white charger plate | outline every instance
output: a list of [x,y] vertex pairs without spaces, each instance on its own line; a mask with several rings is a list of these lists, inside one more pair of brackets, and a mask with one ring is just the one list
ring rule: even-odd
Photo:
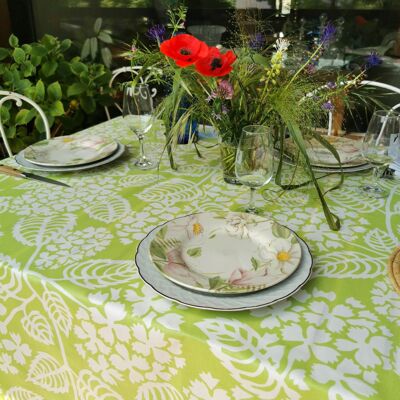
[[218,294],[238,294],[254,292],[274,285],[288,278],[298,267],[301,257],[301,247],[294,233],[287,228],[274,221],[249,213],[229,212],[216,213],[204,212],[177,218],[165,223],[151,243],[150,248],[150,255],[154,263],[165,277],[178,284],[199,291]]
[[311,253],[306,243],[296,235],[301,247],[302,255],[299,266],[293,274],[287,279],[269,288],[255,292],[238,295],[217,295],[190,290],[174,283],[162,274],[153,262],[150,256],[150,246],[152,241],[163,226],[158,226],[149,233],[140,243],[137,250],[135,259],[139,274],[146,284],[147,284],[164,297],[171,300],[190,307],[201,309],[223,311],[240,311],[264,307],[288,298],[300,290],[303,285],[308,281],[311,275],[313,265],[313,261]]
[[89,169],[105,165],[115,160],[121,156],[125,151],[125,146],[122,144],[117,142],[117,148],[115,152],[109,156],[105,158],[95,162],[90,163],[77,166],[61,167],[56,167],[42,166],[34,164],[28,161],[24,157],[23,152],[18,153],[15,157],[16,162],[20,165],[28,169],[33,170],[47,172],[71,172]]
[[114,139],[97,136],[72,136],[63,136],[41,141],[33,144],[22,151],[24,158],[29,162],[37,165],[55,167],[77,166],[94,162],[105,158],[109,156],[117,150],[118,144]]

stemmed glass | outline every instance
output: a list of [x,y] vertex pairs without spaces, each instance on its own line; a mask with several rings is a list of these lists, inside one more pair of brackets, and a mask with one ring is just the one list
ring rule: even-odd
[[400,114],[390,111],[379,110],[375,111],[369,123],[362,145],[362,155],[369,163],[373,165],[373,179],[371,183],[363,187],[362,190],[373,197],[386,197],[386,192],[379,185],[379,178],[387,166],[393,161],[394,155],[389,149],[392,143],[398,146],[399,140],[393,141],[400,131]]
[[243,128],[236,155],[235,164],[235,171],[239,182],[246,186],[250,187],[250,201],[245,211],[256,214],[258,211],[254,203],[254,193],[256,189],[268,183],[271,179],[273,175],[273,142],[271,133],[269,128],[261,125],[250,125]]
[[128,128],[136,134],[140,143],[140,155],[134,165],[141,169],[151,169],[155,164],[145,155],[144,148],[144,135],[149,132],[153,123],[153,103],[148,84],[138,84],[135,86],[126,86],[124,90],[123,105],[123,118]]

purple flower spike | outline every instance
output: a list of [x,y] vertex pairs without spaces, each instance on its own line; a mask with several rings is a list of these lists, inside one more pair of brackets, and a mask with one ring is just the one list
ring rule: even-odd
[[260,50],[264,47],[265,43],[265,38],[263,34],[261,33],[257,33],[254,35],[252,35],[251,39],[250,37],[249,47],[254,50]]
[[376,51],[373,51],[366,59],[366,69],[371,68],[378,65],[382,63],[382,60]]
[[330,22],[328,22],[324,29],[324,30],[321,37],[321,43],[325,45],[327,45],[334,40],[336,33],[336,27]]
[[336,89],[337,86],[335,82],[329,81],[328,83],[327,81],[326,87],[329,89]]
[[166,28],[162,25],[154,25],[153,27],[149,28],[149,30],[147,32],[147,36],[151,39],[155,41],[160,42],[164,41],[164,36],[166,32]]
[[325,110],[329,111],[333,111],[334,107],[334,106],[330,99],[329,101],[326,102],[322,104],[322,108]]

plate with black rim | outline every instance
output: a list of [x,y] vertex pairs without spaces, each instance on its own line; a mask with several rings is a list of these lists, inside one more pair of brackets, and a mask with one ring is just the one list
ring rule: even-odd
[[209,310],[228,311],[238,311],[258,308],[270,305],[292,296],[295,293],[308,281],[311,275],[313,264],[313,260],[309,247],[300,237],[296,236],[301,247],[301,258],[300,265],[292,275],[285,280],[271,287],[255,292],[243,294],[230,295],[226,295],[198,292],[178,285],[165,277],[159,270],[152,260],[150,253],[150,247],[152,242],[164,225],[164,224],[153,229],[140,243],[137,249],[135,259],[139,274],[144,281],[162,296],[179,303],[190,307]]

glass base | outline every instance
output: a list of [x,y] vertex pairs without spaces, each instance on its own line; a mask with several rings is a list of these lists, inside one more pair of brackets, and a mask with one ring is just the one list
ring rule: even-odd
[[258,209],[254,207],[247,207],[244,211],[247,213],[258,215],[261,214],[261,210]]
[[367,185],[362,188],[363,193],[364,193],[371,197],[378,198],[383,198],[387,197],[388,193],[383,189],[380,187],[376,185]]
[[224,173],[223,177],[224,181],[230,184],[238,185],[242,185],[240,181],[235,177],[229,175],[225,175]]
[[157,165],[157,164],[146,158],[141,158],[137,160],[134,165],[138,168],[144,170],[155,168]]

